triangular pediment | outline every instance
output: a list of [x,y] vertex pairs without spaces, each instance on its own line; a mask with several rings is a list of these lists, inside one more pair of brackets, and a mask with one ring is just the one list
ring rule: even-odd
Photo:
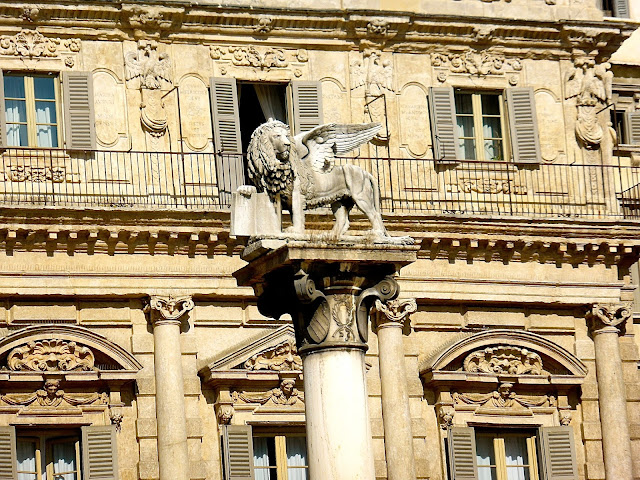
[[207,360],[200,370],[204,370],[210,372],[219,371],[240,370],[297,371],[301,370],[301,360],[296,351],[294,330],[291,325],[284,325],[266,335],[262,334],[248,339]]

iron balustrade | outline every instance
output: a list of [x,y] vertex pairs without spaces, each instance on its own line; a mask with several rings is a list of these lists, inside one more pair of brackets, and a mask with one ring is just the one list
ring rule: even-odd
[[[412,214],[514,216],[533,218],[554,217],[640,219],[640,168],[622,163],[610,166],[567,164],[520,164],[492,161],[467,161],[446,162],[421,159],[356,157],[335,159],[337,164],[353,163],[371,173],[379,185],[381,196],[381,207],[384,213]],[[3,151],[0,172],[0,205],[30,205],[43,206],[169,209],[229,209],[232,186],[238,183],[238,171],[224,166],[242,160],[239,154],[103,151],[71,151],[56,149],[9,148]]]

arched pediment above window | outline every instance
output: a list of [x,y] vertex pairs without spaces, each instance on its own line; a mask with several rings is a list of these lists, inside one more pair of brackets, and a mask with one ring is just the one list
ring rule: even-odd
[[67,325],[40,325],[23,328],[0,340],[0,370],[17,379],[23,376],[49,374],[73,376],[77,379],[90,379],[87,377],[97,377],[104,380],[121,381],[132,380],[142,366],[131,353],[104,337],[85,328]]
[[489,330],[461,338],[454,339],[420,362],[420,372],[425,384],[454,383],[462,381],[493,382],[505,377],[523,378],[529,384],[541,384],[572,385],[581,384],[587,373],[587,368],[575,355],[543,336],[529,332],[508,330]]

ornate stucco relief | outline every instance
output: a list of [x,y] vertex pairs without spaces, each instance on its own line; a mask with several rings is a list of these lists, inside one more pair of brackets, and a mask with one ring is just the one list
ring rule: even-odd
[[26,345],[13,349],[7,357],[7,365],[10,370],[17,371],[35,371],[40,372],[63,371],[89,371],[94,370],[95,358],[93,353],[88,347],[78,346],[75,342],[53,339],[30,342]]
[[470,405],[476,405],[480,407],[501,408],[507,409],[516,408],[521,408],[544,407],[555,406],[556,402],[555,397],[548,395],[536,396],[516,394],[513,390],[513,383],[505,382],[500,385],[497,390],[489,393],[461,393],[454,391],[451,393],[454,404],[459,405],[465,404]]
[[264,75],[270,72],[288,72],[295,77],[302,77],[303,69],[309,61],[308,50],[300,49],[295,50],[272,47],[252,46],[222,46],[214,45],[210,47],[210,56],[214,60],[220,74],[225,75],[229,74],[231,69],[237,67],[246,75],[247,69],[256,74]]
[[508,345],[499,345],[501,346],[489,347],[472,353],[466,357],[463,363],[463,370],[470,372],[497,374],[520,375],[544,375],[548,373],[543,370],[542,360],[540,355],[525,348],[506,346]]
[[61,408],[78,406],[83,405],[107,405],[109,400],[108,393],[95,393],[87,395],[72,393],[67,393],[60,388],[62,382],[58,379],[51,379],[46,380],[42,388],[31,394],[0,394],[0,400],[6,405],[29,407]]
[[297,349],[293,340],[288,340],[276,346],[253,356],[243,364],[247,370],[262,370],[285,371],[289,371],[293,370],[298,371],[302,371],[302,359],[297,353]]
[[287,378],[282,380],[279,386],[263,393],[231,391],[231,396],[234,403],[256,403],[263,405],[270,401],[277,405],[293,405],[299,402],[304,402],[304,394],[295,388],[295,380]]
[[57,38],[52,38],[46,37],[36,30],[27,30],[25,29],[12,36],[7,35],[0,37],[0,55],[15,56],[31,59],[52,58],[58,58],[65,54],[71,53],[74,54],[79,52],[81,48],[81,41],[77,39],[70,39],[64,40]]
[[475,178],[467,179],[461,178],[455,183],[449,183],[445,184],[445,189],[447,193],[466,193],[489,194],[504,194],[525,195],[529,192],[527,186],[514,182],[514,180],[500,179],[479,179]]
[[457,75],[467,75],[483,77],[488,76],[508,76],[508,81],[511,86],[517,85],[520,80],[520,73],[522,70],[522,62],[518,59],[510,59],[501,54],[487,51],[468,50],[459,52],[445,52],[433,53],[431,57],[432,66],[434,67],[438,81],[442,82],[446,81],[448,75],[452,74]]

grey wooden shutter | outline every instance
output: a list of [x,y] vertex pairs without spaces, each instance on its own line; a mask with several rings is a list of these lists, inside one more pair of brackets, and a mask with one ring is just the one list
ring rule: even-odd
[[235,78],[219,78],[211,77],[210,82],[210,94],[212,114],[214,129],[214,138],[216,150],[223,153],[216,155],[216,169],[218,188],[220,192],[220,202],[225,205],[230,204],[231,196],[245,181],[239,116],[239,107],[236,82]]
[[294,133],[297,134],[311,130],[323,123],[323,117],[322,94],[320,82],[306,81],[294,81],[292,83],[294,122]]
[[458,144],[459,142],[456,122],[454,93],[453,88],[447,87],[431,87],[429,91],[429,111],[431,124],[432,140],[435,161],[439,160],[454,161],[458,159]]
[[8,427],[0,427],[0,480],[14,480],[17,476],[16,467],[17,469],[16,448],[15,428],[10,426]]
[[253,480],[254,476],[253,463],[253,443],[251,426],[243,425],[226,425],[223,431],[224,458],[225,480]]
[[474,428],[470,427],[451,427],[449,431],[448,440],[449,461],[450,463],[451,480],[477,480],[477,466]]
[[92,73],[88,72],[63,72],[62,76],[64,108],[65,134],[66,145],[69,150],[92,150],[96,149],[95,122]]
[[540,150],[535,103],[533,88],[511,88],[506,90],[513,159],[515,163],[539,163],[540,155]]
[[7,136],[6,123],[4,86],[3,72],[0,69],[0,148],[6,148],[7,144]]
[[636,145],[640,145],[640,111],[629,113],[627,115],[627,133],[628,143]]
[[623,18],[630,18],[629,9],[629,4],[628,0],[613,0],[613,16]]
[[114,425],[107,426],[86,426],[82,427],[82,448],[83,476],[83,480],[118,480],[117,451],[116,434]]
[[572,427],[561,426],[559,427],[541,427],[540,432],[542,459],[544,474],[544,480],[577,480],[577,469],[575,455],[575,451]]

